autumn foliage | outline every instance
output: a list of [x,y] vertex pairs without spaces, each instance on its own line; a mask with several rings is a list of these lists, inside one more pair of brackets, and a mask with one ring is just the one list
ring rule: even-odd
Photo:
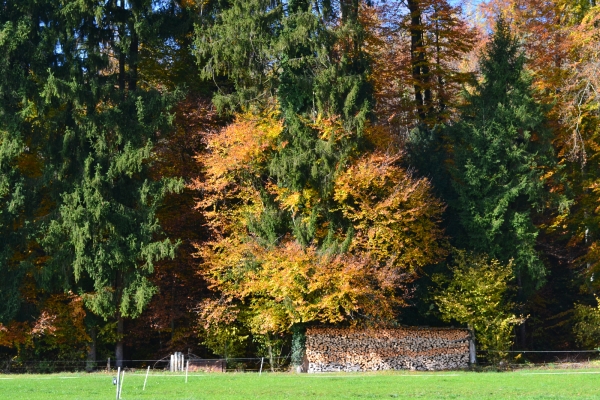
[[[197,249],[203,260],[202,272],[218,295],[231,300],[231,306],[242,309],[251,331],[258,334],[287,332],[293,324],[314,322],[333,323],[385,322],[393,319],[397,307],[404,304],[410,290],[408,284],[417,277],[421,267],[443,256],[442,233],[437,224],[443,207],[440,202],[431,196],[428,180],[413,177],[397,164],[401,154],[393,154],[393,147],[383,148],[377,144],[393,144],[390,135],[382,128],[368,128],[366,134],[374,150],[348,161],[335,177],[329,207],[349,223],[346,231],[332,231],[318,211],[324,200],[322,194],[310,186],[296,192],[279,186],[275,180],[268,178],[268,162],[286,143],[278,143],[277,139],[285,127],[276,110],[266,112],[248,112],[238,115],[235,122],[208,139],[209,155],[200,159],[206,167],[206,180],[198,183],[206,195],[198,204],[210,225],[213,239]],[[250,227],[259,216],[267,212],[286,214],[291,225],[298,223],[312,224],[315,234],[313,240],[305,246],[293,237],[293,228],[270,243],[253,234]],[[321,118],[312,123],[316,133],[324,140],[339,140],[346,133],[334,119]],[[264,198],[269,198],[277,208],[268,210]]]
[[291,352],[294,364],[299,360],[303,330],[312,325],[471,325],[483,347],[505,351],[509,347],[559,349],[600,344],[597,301],[600,267],[600,7],[592,0],[493,0],[476,5],[445,0],[365,1],[155,0],[101,2],[91,9],[86,2],[33,1],[6,2],[0,10],[0,297],[0,359],[37,359],[156,358],[187,349],[207,357],[254,355],[271,358]]

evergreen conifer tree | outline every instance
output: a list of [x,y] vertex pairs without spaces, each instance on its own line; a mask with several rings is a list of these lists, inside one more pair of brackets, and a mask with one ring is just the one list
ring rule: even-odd
[[465,93],[467,104],[458,123],[448,129],[447,136],[452,143],[453,154],[451,171],[456,198],[450,199],[451,212],[456,214],[463,231],[456,244],[479,253],[484,253],[505,263],[513,259],[515,277],[525,279],[539,287],[547,273],[536,247],[538,229],[534,223],[535,214],[543,208],[548,197],[546,172],[555,164],[548,131],[545,126],[544,109],[533,100],[530,76],[525,71],[525,58],[516,37],[512,35],[506,22],[498,18],[493,36],[483,52],[480,66],[482,81],[476,85],[472,93]]
[[[274,99],[277,103],[285,126],[278,140],[280,150],[269,161],[267,176],[257,178],[271,180],[290,193],[299,193],[298,210],[293,212],[281,210],[273,195],[266,192],[259,181],[255,184],[262,190],[261,200],[266,205],[261,215],[250,220],[248,226],[251,235],[257,237],[266,246],[275,246],[290,235],[303,247],[316,244],[324,250],[340,248],[341,243],[333,239],[338,230],[352,232],[351,224],[333,209],[333,187],[335,178],[350,156],[356,154],[370,109],[370,88],[366,80],[367,64],[361,48],[363,38],[362,28],[358,21],[359,1],[340,2],[337,9],[328,1],[295,0],[280,2],[265,0],[233,0],[228,8],[217,10],[213,23],[198,31],[196,43],[200,62],[205,62],[202,72],[203,77],[212,78],[220,74],[227,75],[235,88],[228,93],[221,90],[215,97],[215,104],[220,108],[255,107],[264,108]],[[346,134],[339,137],[332,135],[326,138],[314,125],[315,120],[339,116]],[[327,224],[329,233],[325,238],[319,237],[317,226]],[[310,214],[305,218],[297,218],[294,214],[304,214],[303,203]],[[302,334],[301,326],[294,326],[294,335]],[[296,364],[301,357],[295,353],[294,358]],[[310,198],[316,192],[318,200]]]
[[[2,210],[1,236],[12,235],[16,220],[26,218],[23,208],[24,203],[34,208],[35,235],[30,239],[47,258],[33,273],[48,284],[57,281],[54,289],[71,290],[81,294],[88,309],[118,326],[116,355],[118,366],[123,357],[123,318],[139,316],[156,290],[148,279],[155,261],[174,255],[174,244],[162,237],[156,211],[166,193],[176,190],[182,185],[173,179],[154,180],[150,173],[155,143],[168,131],[172,118],[168,111],[175,98],[172,94],[161,92],[138,81],[139,48],[142,44],[155,38],[152,14],[158,11],[151,0],[93,2],[77,0],[65,3],[53,1],[13,2],[4,5],[0,13],[3,24],[3,49],[0,115],[2,126],[0,168],[10,170],[2,179],[1,196],[8,201]],[[45,197],[37,201],[35,195],[23,200],[31,163],[41,164],[35,189]],[[27,164],[26,152],[34,151],[35,159]]]
[[21,287],[26,276],[35,275],[40,281],[45,277],[33,264],[35,258],[44,255],[36,241],[39,216],[42,198],[48,199],[47,192],[43,190],[43,169],[46,165],[46,159],[42,153],[47,139],[45,128],[52,125],[51,117],[43,114],[42,84],[48,67],[56,64],[55,43],[43,28],[43,21],[52,7],[44,2],[23,1],[19,2],[4,2],[0,11],[0,73],[2,77],[0,81],[0,274],[2,278],[0,285],[0,323],[6,323],[14,319],[23,320]]

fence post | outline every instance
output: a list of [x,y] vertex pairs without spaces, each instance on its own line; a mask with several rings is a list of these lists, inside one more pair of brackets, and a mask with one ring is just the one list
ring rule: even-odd
[[107,362],[107,371],[109,374],[111,369],[110,362],[110,357],[108,357]]
[[150,368],[150,366],[148,366],[146,375],[143,388],[143,392],[145,389],[147,380]]
[[260,367],[259,376],[261,376],[263,367],[264,357],[261,357],[261,362]]
[[121,399],[122,385],[123,384],[124,372],[125,372],[123,368],[121,379],[118,391],[118,399]]
[[116,400],[119,400],[119,390],[120,384],[119,386],[120,378],[120,367],[118,367],[117,375],[116,390]]

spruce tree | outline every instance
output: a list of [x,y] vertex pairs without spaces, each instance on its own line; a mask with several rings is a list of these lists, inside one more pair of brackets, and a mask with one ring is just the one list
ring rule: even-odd
[[[154,157],[154,146],[170,128],[172,117],[168,111],[176,97],[138,81],[139,47],[154,39],[156,5],[150,0],[93,2],[78,0],[65,3],[52,1],[11,2],[2,9],[4,28],[3,74],[1,87],[2,159],[0,169],[11,169],[5,177],[0,195],[10,199],[1,218],[25,218],[24,205],[33,205],[35,213],[33,242],[46,259],[33,273],[55,290],[71,290],[82,295],[85,304],[90,311],[117,325],[117,365],[123,358],[123,318],[139,316],[156,290],[148,279],[157,260],[174,255],[174,244],[163,236],[155,213],[166,193],[179,189],[180,183],[173,179],[153,179],[150,170]],[[21,161],[27,151],[35,151],[35,161],[42,166],[35,187],[45,197],[36,203],[35,195],[22,200],[27,174]],[[3,219],[1,236],[10,235],[15,223],[8,224]]]
[[[362,48],[363,32],[358,20],[359,2],[340,2],[338,8],[328,1],[295,0],[280,2],[265,0],[233,0],[229,6],[215,13],[213,22],[198,30],[196,44],[203,77],[213,79],[219,75],[226,75],[233,84],[233,90],[227,91],[222,90],[213,98],[217,107],[233,109],[253,107],[263,108],[275,99],[285,127],[278,139],[280,150],[269,161],[267,176],[258,177],[257,186],[261,186],[260,180],[272,180],[276,185],[293,193],[300,193],[298,214],[303,214],[302,204],[314,203],[314,199],[306,198],[309,193],[318,193],[318,204],[310,209],[308,218],[296,218],[293,212],[281,210],[273,195],[261,188],[265,210],[260,216],[251,218],[248,225],[250,236],[256,236],[266,246],[275,246],[290,235],[303,247],[317,243],[322,250],[340,248],[341,243],[334,239],[335,233],[341,230],[351,234],[351,224],[332,209],[334,179],[350,156],[357,153],[371,106],[370,87],[366,80],[367,64]],[[332,136],[325,138],[314,126],[315,120],[339,116],[346,134],[341,138]],[[317,234],[317,225],[328,225],[329,233],[324,239]],[[293,328],[295,343],[303,340],[295,336],[303,333],[300,325]],[[293,362],[297,363],[301,356],[295,353]]]
[[544,110],[533,98],[530,78],[525,70],[526,60],[516,37],[512,35],[506,22],[499,18],[496,24],[495,31],[480,60],[481,82],[475,86],[472,93],[464,93],[467,105],[462,112],[460,121],[448,129],[447,134],[452,143],[453,164],[451,171],[456,198],[450,200],[451,212],[457,215],[462,231],[457,241],[458,246],[480,253],[484,253],[505,263],[512,259],[516,276],[526,280],[538,287],[543,282],[546,271],[536,247],[536,240],[539,231],[534,222],[535,214],[542,210],[548,197],[546,172],[555,164],[548,131],[545,126]]
[[43,11],[43,7],[35,8],[30,1],[4,3],[0,16],[0,29],[2,37],[0,41],[0,73],[2,77],[0,81],[0,274],[2,278],[0,285],[0,323],[6,323],[16,317],[21,305],[20,285],[24,276],[31,268],[31,257],[27,256],[27,236],[31,234],[32,211],[35,197],[34,192],[38,185],[39,167],[36,162],[38,139],[26,134],[31,128],[31,124],[27,117],[33,113],[22,103],[28,96],[33,94],[31,82],[27,80],[27,68],[39,58],[42,50],[48,50],[37,33],[36,19]]

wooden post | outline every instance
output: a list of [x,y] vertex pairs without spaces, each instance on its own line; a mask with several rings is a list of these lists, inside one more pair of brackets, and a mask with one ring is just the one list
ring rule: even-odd
[[186,364],[186,368],[185,383],[187,383],[188,379],[188,374],[189,364],[189,360],[187,360]]
[[261,362],[260,367],[259,376],[261,376],[263,367],[264,357],[261,357]]
[[110,357],[108,357],[107,364],[107,371],[109,374],[111,369],[110,362]]
[[144,383],[143,390],[145,390],[147,380],[150,368],[150,366],[148,366],[148,367]]

